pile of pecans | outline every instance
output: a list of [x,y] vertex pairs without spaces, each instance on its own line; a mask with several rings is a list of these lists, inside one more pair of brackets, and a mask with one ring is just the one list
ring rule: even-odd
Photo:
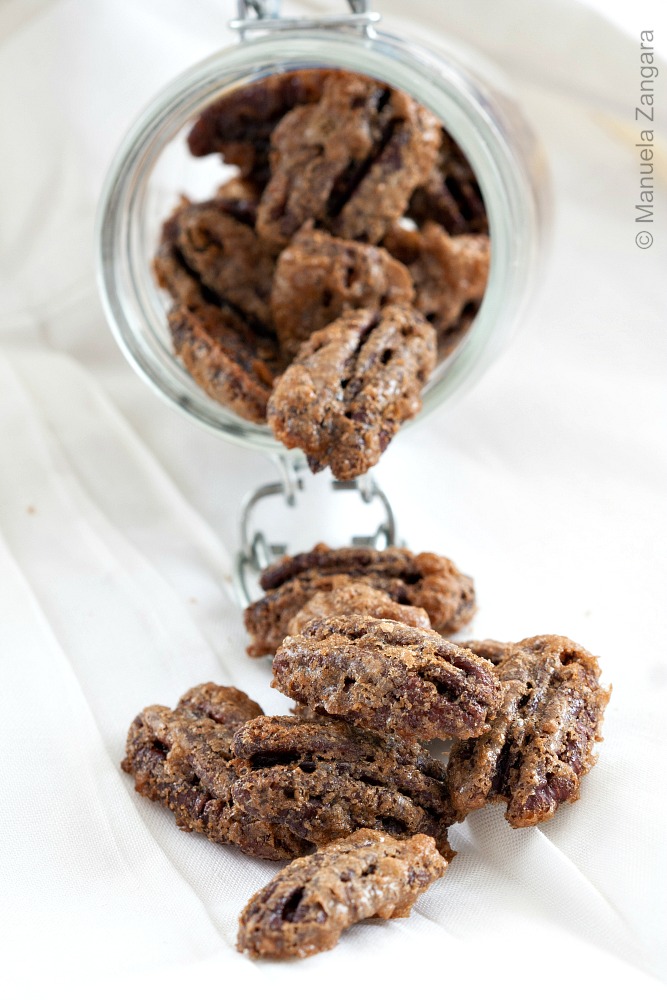
[[403,422],[420,411],[422,390],[438,361],[454,351],[477,312],[487,283],[490,255],[486,213],[479,189],[466,158],[434,116],[410,97],[374,79],[338,70],[314,69],[274,75],[225,95],[207,108],[193,126],[188,141],[193,156],[219,155],[238,172],[205,202],[193,203],[184,198],[164,225],[154,267],[156,278],[171,300],[168,317],[175,352],[195,380],[212,397],[249,422],[268,423],[276,437],[289,448],[302,448],[313,472],[328,466],[338,479],[353,479],[375,464]]

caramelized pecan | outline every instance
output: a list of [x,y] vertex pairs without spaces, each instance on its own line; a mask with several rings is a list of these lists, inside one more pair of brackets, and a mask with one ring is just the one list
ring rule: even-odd
[[562,636],[542,635],[510,645],[504,657],[499,643],[497,652],[500,657],[496,671],[505,691],[502,705],[488,732],[478,739],[458,741],[452,748],[448,768],[453,800],[460,813],[465,814],[489,802],[500,800],[507,802],[506,819],[514,827],[526,827],[551,818],[561,803],[577,801],[581,779],[597,761],[592,749],[600,736],[603,713],[611,693],[600,686],[598,660],[577,644]]
[[374,465],[404,421],[414,416],[421,408],[421,390],[434,367],[436,354],[436,333],[420,314],[409,307],[388,306],[379,311],[359,310],[348,313],[313,335],[301,348],[295,359],[276,384],[267,408],[267,420],[276,437],[289,448],[302,448],[314,473],[329,465],[335,478],[346,480],[361,475]]
[[295,860],[278,874],[271,882],[251,898],[240,917],[237,949],[252,958],[303,958],[334,947],[343,931],[359,921],[375,916],[386,919],[408,916],[417,897],[445,872],[447,864],[436,849],[432,838],[419,834],[402,841],[373,830],[361,829],[348,837],[333,842],[309,857]]
[[343,721],[321,716],[312,720],[289,716],[283,717],[260,717],[245,724],[236,734],[231,748],[236,756],[233,765],[238,775],[231,790],[235,804],[247,817],[260,819],[317,848],[364,826],[401,837],[423,832],[434,837],[443,856],[452,857],[447,838],[447,829],[456,818],[449,801],[444,768],[413,740],[367,732]]
[[423,740],[473,737],[488,731],[489,723],[500,703],[501,689],[492,671],[491,664],[429,629],[416,628],[397,622],[354,614],[313,620],[300,635],[286,637],[273,660],[274,688],[317,711],[324,711],[379,733],[387,731]]

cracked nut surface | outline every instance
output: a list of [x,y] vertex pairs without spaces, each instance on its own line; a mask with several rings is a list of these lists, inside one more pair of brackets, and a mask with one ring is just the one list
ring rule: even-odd
[[311,550],[292,556],[284,556],[265,570],[259,581],[266,594],[245,609],[244,622],[252,640],[248,650],[250,655],[259,656],[274,652],[289,632],[291,619],[317,594],[334,594],[350,584],[361,583],[383,592],[393,601],[402,606],[423,609],[429,617],[432,629],[447,634],[454,633],[471,620],[475,610],[475,593],[472,579],[459,571],[453,562],[445,557],[430,552],[414,554],[406,548],[392,547],[380,551],[365,547],[331,548],[321,542]]
[[416,628],[397,622],[353,614],[314,620],[298,636],[286,637],[273,659],[273,686],[289,697],[316,710],[337,716],[376,732],[394,732],[423,741],[478,736],[486,732],[501,699],[501,689],[489,663],[429,629]]
[[494,801],[501,800],[507,802],[506,819],[514,827],[530,826],[551,818],[560,804],[578,800],[581,779],[595,763],[594,744],[599,740],[603,714],[611,693],[600,686],[598,660],[577,644],[562,636],[541,635],[510,645],[504,657],[500,644],[496,644],[499,658],[495,671],[504,688],[503,703],[488,733],[475,740],[465,740],[455,743],[451,750],[448,771],[454,804],[461,815]]
[[267,409],[268,422],[276,437],[289,448],[302,448],[313,472],[329,466],[336,479],[347,480],[363,474],[376,463],[404,421],[414,416],[421,408],[421,391],[434,367],[436,359],[436,333],[420,314],[409,307],[393,305],[379,310],[357,310],[347,313],[310,337],[286,371],[276,382]]
[[362,829],[348,837],[335,841],[308,857],[295,860],[250,899],[240,917],[237,949],[250,957],[271,959],[302,958],[333,948],[343,931],[359,921],[376,916],[385,919],[408,916],[418,896],[446,872],[447,863],[438,852],[432,838],[419,834],[402,841],[374,830]]
[[394,736],[373,734],[341,720],[321,716],[315,719],[288,716],[255,718],[240,728],[233,739],[234,766],[238,775],[232,790],[234,802],[247,817],[259,819],[316,848],[365,827],[401,837],[422,833],[433,836],[442,854],[449,859],[452,855],[447,838],[448,826],[457,819],[450,803],[444,767],[416,742]]

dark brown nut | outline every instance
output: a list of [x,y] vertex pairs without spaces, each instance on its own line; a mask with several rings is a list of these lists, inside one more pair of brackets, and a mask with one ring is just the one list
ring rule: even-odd
[[177,303],[168,316],[175,351],[196,382],[213,398],[248,420],[258,423],[264,422],[268,400],[276,377],[284,368],[277,342],[272,336],[255,330],[242,316],[237,309],[226,303],[205,286],[186,264],[176,245],[177,228],[173,218],[165,225],[163,242],[153,265],[159,283]]
[[378,312],[362,310],[350,312],[313,335],[301,348],[296,358],[276,383],[267,408],[267,420],[275,436],[289,448],[302,448],[313,473],[329,466],[336,479],[347,480],[359,476],[375,465],[403,422],[417,414],[421,407],[421,391],[434,367],[436,358],[436,331],[411,307],[388,306]]
[[385,250],[353,241],[339,239],[307,226],[302,228],[289,246],[284,249],[277,261],[271,297],[271,306],[277,335],[286,356],[293,357],[310,335],[340,317],[346,309],[364,307],[375,309],[391,303],[409,304],[415,295],[408,270]]
[[172,222],[175,233],[175,245],[188,267],[197,274],[202,285],[225,302],[237,308],[247,320],[268,330],[272,327],[272,317],[269,303],[276,260],[256,234],[252,226],[250,208],[246,203],[225,198],[185,206],[178,211]]
[[512,645],[495,669],[504,689],[504,701],[489,731],[479,739],[456,742],[452,748],[448,768],[453,800],[460,813],[465,814],[490,802],[501,800],[507,802],[506,819],[515,828],[530,826],[551,818],[560,804],[578,800],[581,777],[595,764],[594,743],[602,739],[600,732],[604,710],[611,693],[600,686],[598,660],[581,647],[563,636],[543,635]]
[[175,351],[196,382],[214,399],[247,420],[256,423],[263,423],[266,418],[266,410],[276,375],[282,368],[276,345],[268,339],[257,337],[249,326],[232,310],[222,307],[212,307],[195,312],[180,308],[172,310],[168,316]]
[[298,107],[283,117],[271,136],[271,176],[262,196],[256,227],[265,240],[284,247],[306,221],[318,221],[339,237],[379,243],[389,225],[403,215],[413,190],[427,178],[436,160],[440,131],[435,117],[406,95],[370,78],[349,74],[325,79],[321,99],[315,104]]
[[190,690],[173,711],[163,706],[152,706],[144,710],[133,722],[128,735],[126,756],[121,765],[124,771],[134,776],[136,792],[160,803],[172,810],[180,829],[202,833],[213,842],[238,845],[244,853],[276,860],[291,858],[308,850],[310,846],[258,817],[246,817],[232,804],[232,788],[236,775],[231,759],[230,744],[237,729],[245,722],[261,713],[260,707],[239,690],[208,684]]
[[239,166],[243,177],[250,178],[262,187],[269,178],[269,153],[271,133],[282,117],[295,106],[319,101],[324,81],[330,71],[315,69],[273,75],[227,93],[206,108],[193,127],[188,137],[188,146],[193,155],[199,157],[220,152],[225,162]]
[[391,547],[381,552],[367,547],[347,547],[332,549],[324,544],[318,544],[310,551],[278,560],[261,575],[260,582],[267,594],[249,606],[244,613],[245,626],[253,640],[247,652],[254,657],[274,652],[288,633],[291,620],[316,593],[333,593],[353,582],[361,582],[385,593],[397,604],[425,609],[433,629],[446,634],[453,634],[472,619],[475,609],[475,593],[472,579],[460,572],[451,560],[433,553],[414,554],[405,548]]
[[313,620],[300,635],[286,637],[273,660],[273,686],[294,700],[379,733],[390,732],[422,740],[474,737],[485,733],[501,701],[501,688],[493,673],[491,664],[429,629],[416,628],[397,622],[353,614]]
[[424,184],[414,191],[406,214],[421,224],[430,220],[440,224],[451,235],[470,233],[488,233],[488,221],[481,193],[474,174],[464,154],[448,133],[443,128],[441,144],[436,162]]
[[385,919],[408,916],[418,896],[446,872],[447,863],[437,851],[432,838],[418,834],[403,842],[373,830],[362,829],[347,837],[330,844],[309,857],[295,860],[278,874],[271,882],[251,898],[240,917],[237,949],[250,957],[271,959],[302,958],[333,948],[343,931],[359,921],[376,916]]
[[447,828],[457,818],[451,808],[444,768],[414,740],[403,740],[393,735],[375,735],[340,720],[324,717],[311,720],[290,716],[253,719],[238,730],[231,747],[237,758],[232,762],[238,775],[232,789],[234,804],[246,817],[259,819],[303,842],[319,847],[365,826],[400,837],[422,832],[433,837],[445,858],[453,856],[447,840]]
[[455,344],[453,335],[466,330],[461,328],[462,317],[470,321],[477,312],[487,284],[490,261],[490,247],[488,235],[462,235],[450,237],[441,226],[434,223],[426,223],[421,231],[410,231],[396,225],[387,233],[384,244],[389,252],[408,267],[415,287],[415,307],[421,311],[438,332],[440,356],[446,355]]
[[301,633],[307,624],[315,619],[330,617],[334,615],[361,614],[376,618],[398,621],[411,626],[422,628],[430,628],[430,620],[424,609],[396,603],[385,592],[361,582],[352,582],[330,591],[317,591],[288,624],[288,634],[295,635]]

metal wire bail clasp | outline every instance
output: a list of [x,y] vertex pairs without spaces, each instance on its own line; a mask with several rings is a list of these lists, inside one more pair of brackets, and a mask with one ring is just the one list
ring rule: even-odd
[[[280,542],[270,541],[264,531],[252,527],[256,506],[268,498],[282,495],[288,507],[296,507],[298,494],[305,490],[304,480],[300,476],[301,467],[293,465],[290,461],[282,460],[280,464],[283,475],[281,481],[265,484],[248,495],[242,505],[240,520],[240,532],[241,546],[237,557],[235,569],[235,587],[239,601],[245,606],[254,600],[251,590],[251,578],[256,577],[279,557],[287,552],[287,544]],[[354,535],[351,540],[353,545],[382,549],[397,544],[396,520],[389,499],[370,473],[351,481],[332,481],[333,491],[356,491],[366,505],[378,500],[383,510],[383,517],[373,535]]]
[[381,14],[369,9],[369,0],[347,0],[352,13],[318,17],[282,18],[281,13],[281,0],[238,0],[238,17],[229,22],[229,27],[239,32],[241,39],[251,32],[283,31],[298,28],[320,28],[335,27],[360,28],[366,31],[381,19]]

